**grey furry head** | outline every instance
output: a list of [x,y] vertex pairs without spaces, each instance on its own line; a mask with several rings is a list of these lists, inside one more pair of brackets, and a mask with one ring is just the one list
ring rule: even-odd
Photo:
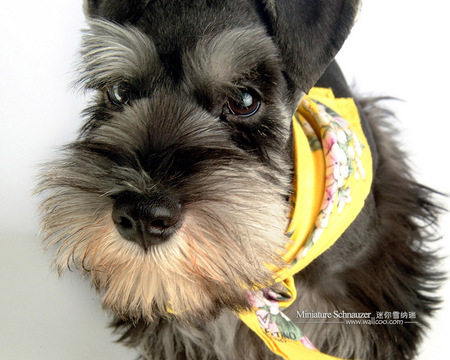
[[191,321],[213,315],[225,307],[236,310],[248,307],[246,291],[272,283],[273,274],[266,264],[282,265],[281,255],[288,241],[285,235],[292,179],[291,138],[291,118],[301,95],[311,87],[328,65],[350,31],[359,1],[204,1],[85,1],[89,27],[84,33],[81,55],[80,85],[94,92],[92,104],[85,111],[85,122],[77,140],[67,146],[58,160],[47,165],[42,173],[38,192],[44,194],[42,231],[46,247],[56,247],[55,263],[58,270],[73,266],[86,273],[103,296],[103,305],[122,318],[149,321],[160,315]]

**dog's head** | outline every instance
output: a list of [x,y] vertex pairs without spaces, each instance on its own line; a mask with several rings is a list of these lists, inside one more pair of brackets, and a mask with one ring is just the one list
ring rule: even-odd
[[84,2],[89,26],[84,35],[81,53],[82,63],[80,83],[96,95],[85,113],[86,121],[77,140],[67,146],[61,159],[49,164],[42,173],[38,191],[45,194],[43,205],[43,232],[47,248],[58,244],[55,260],[58,269],[75,266],[91,276],[93,283],[103,295],[104,305],[121,317],[150,320],[159,314],[189,320],[214,314],[224,306],[235,310],[247,307],[247,291],[259,286],[270,285],[273,274],[268,264],[281,265],[281,255],[288,241],[285,235],[292,178],[291,141],[291,118],[302,94],[311,87],[332,59],[349,32],[357,11],[358,0],[296,0],[277,1],[207,0],[187,1],[90,0]]

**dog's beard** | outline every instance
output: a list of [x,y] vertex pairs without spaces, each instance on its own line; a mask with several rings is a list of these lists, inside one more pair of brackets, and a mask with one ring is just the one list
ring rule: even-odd
[[151,321],[157,316],[171,316],[183,321],[194,322],[216,314],[223,306],[238,311],[248,307],[247,291],[257,287],[270,285],[274,275],[268,264],[282,265],[281,255],[288,241],[284,233],[287,225],[288,203],[281,195],[285,190],[282,186],[278,188],[271,183],[264,167],[252,170],[241,165],[233,168],[222,167],[206,176],[198,175],[191,179],[197,192],[209,194],[198,201],[186,204],[183,211],[183,223],[179,230],[166,242],[149,247],[147,251],[138,245],[122,239],[115,227],[111,218],[112,200],[106,194],[115,190],[87,191],[89,185],[100,181],[86,174],[88,164],[79,158],[65,161],[58,161],[45,174],[38,190],[49,195],[42,205],[44,216],[42,230],[47,248],[58,245],[55,257],[55,265],[59,272],[68,267],[74,267],[91,276],[92,283],[102,295],[104,306],[123,318],[134,321],[141,319]]

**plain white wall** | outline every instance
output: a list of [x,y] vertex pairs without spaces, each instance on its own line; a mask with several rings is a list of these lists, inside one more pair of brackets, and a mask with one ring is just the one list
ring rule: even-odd
[[[86,280],[80,280],[77,274],[65,274],[60,281],[49,269],[50,256],[41,254],[38,232],[37,200],[30,196],[35,183],[37,165],[52,157],[56,148],[74,138],[80,123],[79,114],[85,102],[84,97],[70,89],[80,34],[79,30],[84,24],[80,0],[55,1],[47,0],[3,3],[0,15],[0,317],[0,358],[14,360],[31,359],[60,360],[135,359],[135,353],[113,343],[114,338],[106,327],[109,318],[100,310],[99,300]],[[443,192],[450,193],[448,136],[450,117],[448,113],[448,37],[450,33],[447,17],[450,7],[445,0],[411,1],[385,0],[365,0],[360,18],[338,58],[348,80],[363,94],[395,96],[405,101],[391,104],[397,114],[404,146],[410,153],[414,170],[422,182]],[[449,300],[450,292],[448,285],[440,291],[446,302],[431,323],[432,329],[422,347],[421,360],[442,359],[441,344],[446,344],[450,321]],[[449,254],[450,217],[447,213],[442,218],[441,227],[443,235],[441,254]],[[446,272],[450,268],[448,260],[442,264]],[[441,199],[446,206],[450,205],[448,199]]]

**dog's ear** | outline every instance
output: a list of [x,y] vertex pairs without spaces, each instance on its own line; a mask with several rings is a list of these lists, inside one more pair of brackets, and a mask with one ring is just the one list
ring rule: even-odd
[[266,12],[266,22],[275,42],[279,49],[287,79],[294,89],[308,92],[325,70],[336,54],[349,34],[358,13],[361,0],[263,0]]
[[[339,50],[351,29],[357,14],[361,0],[260,0],[264,9],[264,16],[268,29],[280,51],[286,76],[293,91],[299,90],[307,92],[315,83]],[[149,0],[84,0],[84,10],[87,17],[102,17],[118,23],[133,23],[138,20]]]
[[136,0],[84,0],[83,7],[86,16],[92,18],[99,17],[108,19],[118,23],[123,23],[127,22],[132,23],[139,18],[142,13],[142,11],[148,1]]

